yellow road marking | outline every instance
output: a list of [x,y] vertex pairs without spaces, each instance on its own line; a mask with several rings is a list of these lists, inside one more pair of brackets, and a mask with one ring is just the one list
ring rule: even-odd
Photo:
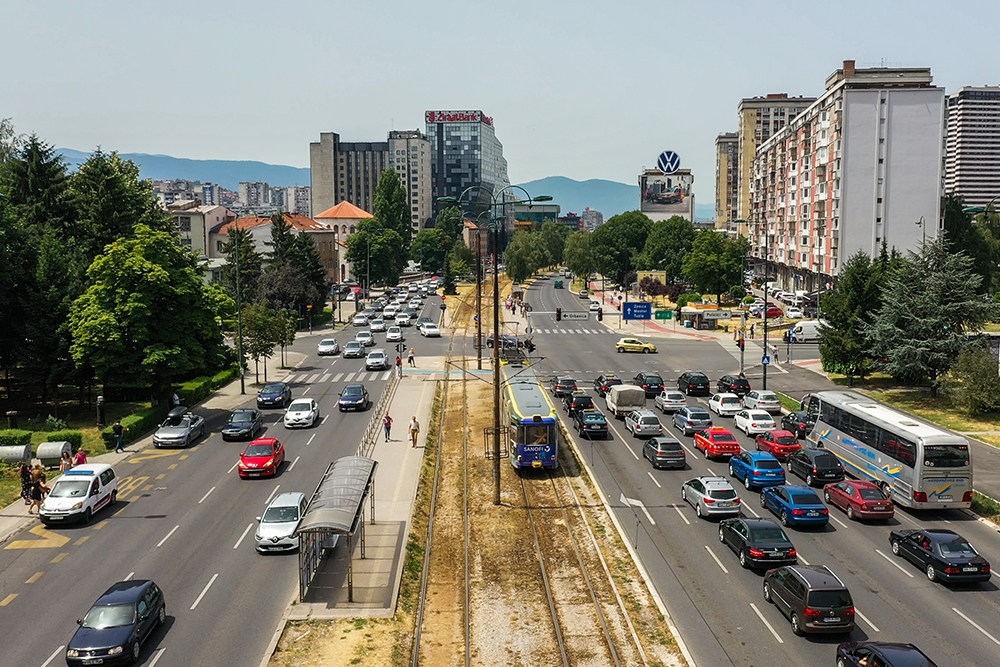
[[175,463],[174,464],[170,464],[168,467],[169,470],[173,470],[174,469],[179,465]]
[[62,552],[52,559],[49,563],[58,563],[60,562],[70,555],[69,552]]
[[93,528],[95,530],[99,530],[106,526],[109,522],[105,519],[94,525]]
[[34,574],[26,580],[25,584],[32,584],[39,580],[43,576],[44,572],[39,571]]
[[165,478],[167,476],[163,473],[159,474],[155,477],[155,480],[159,481]]
[[79,538],[79,539],[74,542],[74,546],[78,546],[81,545],[91,538],[90,537],[89,535],[86,535]]
[[128,459],[129,464],[135,464],[160,458],[164,458],[177,456],[181,450],[160,450],[154,449],[152,450],[147,450],[140,455]]
[[144,493],[145,492],[151,491],[154,487],[154,485],[152,484],[147,484],[143,489]]
[[47,530],[44,526],[40,525],[30,528],[29,532],[41,539],[16,540],[7,545],[4,549],[58,548],[61,547],[70,541],[70,538]]
[[179,457],[180,460],[186,460],[188,457],[189,459],[189,454],[184,454]]
[[8,605],[16,598],[18,594],[17,593],[10,594],[0,602],[0,607],[4,607]]
[[136,492],[140,486],[148,481],[149,477],[145,476],[131,477],[133,476],[125,476],[119,481],[118,492],[118,498],[123,499],[131,494]]

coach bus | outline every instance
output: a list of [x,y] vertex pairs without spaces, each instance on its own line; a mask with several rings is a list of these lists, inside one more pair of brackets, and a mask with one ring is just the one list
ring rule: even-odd
[[971,505],[973,473],[970,447],[967,440],[854,392],[842,391],[823,391],[809,396],[808,412],[815,421],[815,426],[807,439],[813,446],[822,447],[838,457],[848,473],[855,477],[876,483],[899,505],[920,509],[966,508]]
[[509,426],[510,462],[514,468],[556,468],[558,464],[558,451],[557,444],[558,432],[556,410],[530,367],[511,364],[502,366],[504,381],[504,395],[502,405],[505,423]]

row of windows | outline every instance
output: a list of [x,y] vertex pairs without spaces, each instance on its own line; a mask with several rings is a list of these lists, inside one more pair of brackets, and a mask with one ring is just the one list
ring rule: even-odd
[[[913,441],[872,423],[860,416],[852,414],[838,407],[823,403],[819,411],[821,420],[851,437],[863,443],[912,468],[916,465],[917,444]],[[809,408],[811,413],[815,412],[814,403]],[[813,403],[818,401],[815,397]]]

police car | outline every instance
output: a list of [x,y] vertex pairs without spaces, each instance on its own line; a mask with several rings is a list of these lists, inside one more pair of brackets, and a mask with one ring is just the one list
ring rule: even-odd
[[39,515],[43,524],[66,523],[77,520],[87,523],[93,514],[116,501],[118,482],[114,469],[109,464],[83,464],[70,469],[57,478],[48,495],[42,503]]

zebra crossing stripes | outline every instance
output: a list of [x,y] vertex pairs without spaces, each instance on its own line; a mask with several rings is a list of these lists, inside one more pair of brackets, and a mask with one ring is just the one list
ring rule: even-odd
[[615,331],[608,329],[597,329],[593,330],[589,329],[570,329],[554,328],[552,329],[536,329],[537,334],[566,334],[570,335],[575,334],[589,334],[593,335],[608,334],[618,335],[620,332]]
[[309,384],[330,382],[335,383],[343,381],[348,382],[356,381],[359,382],[368,381],[373,382],[381,380],[384,381],[388,380],[392,374],[392,370],[370,372],[364,371],[346,373],[342,372],[334,374],[329,373],[319,374],[312,374],[306,373],[297,375],[293,374],[286,377],[283,381],[292,384]]

